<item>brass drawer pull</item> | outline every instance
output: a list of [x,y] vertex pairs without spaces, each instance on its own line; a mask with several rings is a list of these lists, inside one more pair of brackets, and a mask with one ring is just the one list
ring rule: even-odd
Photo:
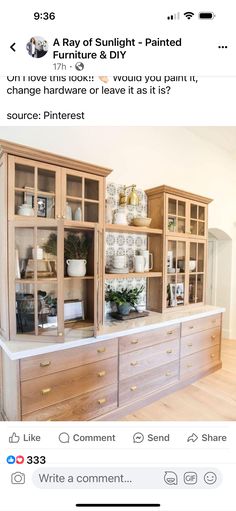
[[62,334],[64,333],[60,332],[59,331],[58,336],[62,337],[64,335]]
[[138,344],[139,340],[137,339],[133,339],[131,342],[131,344]]
[[167,335],[171,335],[175,332],[172,330],[168,331],[167,330]]
[[188,327],[190,328],[188,329],[194,329],[194,325],[192,325]]
[[214,324],[216,323],[216,319],[215,319],[211,321],[213,325]]
[[98,404],[101,405],[105,403],[106,403],[106,398],[102,398],[98,400]]
[[172,372],[171,371],[167,371],[165,374],[166,378],[167,377],[172,375]]
[[187,368],[191,368],[192,366],[192,364],[187,364]]
[[138,361],[133,361],[135,362],[131,362],[130,365],[134,367],[138,365]]
[[103,353],[107,350],[106,349],[105,347],[102,347],[97,349],[97,353]]
[[51,392],[52,388],[48,387],[50,388],[43,389],[41,390],[41,394],[44,395],[46,395]]
[[51,365],[51,361],[47,361],[45,362],[40,362],[40,367],[43,367],[41,368],[46,367],[47,367]]
[[173,353],[173,350],[171,349],[169,349],[165,351],[167,352],[165,353],[169,354]]
[[136,391],[137,390],[137,386],[135,385],[133,386],[131,386],[130,389],[132,391]]
[[217,339],[216,338],[216,335],[212,335],[211,338],[213,340]]
[[106,371],[104,370],[97,373],[98,378],[99,377],[102,377],[106,375]]
[[216,355],[212,353],[210,356],[212,357],[210,358],[214,358],[215,356]]
[[192,347],[194,345],[192,343],[188,343],[187,345],[188,347]]

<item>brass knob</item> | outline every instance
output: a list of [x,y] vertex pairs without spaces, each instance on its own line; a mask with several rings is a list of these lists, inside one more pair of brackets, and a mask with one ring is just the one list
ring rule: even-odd
[[102,347],[97,349],[97,353],[103,353],[107,350],[106,349],[105,347]]
[[41,394],[44,395],[45,395],[51,392],[52,389],[49,387],[50,388],[43,389],[41,390]]
[[171,335],[175,332],[172,330],[171,331],[167,331],[167,335]]
[[165,374],[166,378],[167,377],[172,375],[172,372],[171,371],[167,371]]
[[138,344],[139,340],[138,342],[138,339],[133,339],[131,342],[131,344]]
[[105,403],[106,402],[106,398],[102,398],[98,400],[98,404],[101,405]]
[[217,339],[216,338],[216,335],[212,335],[211,338],[213,340]]
[[129,364],[134,367],[138,365],[138,362],[136,361],[132,362]]
[[192,343],[188,343],[187,345],[188,347],[192,347],[194,345]]
[[41,368],[46,367],[47,367],[51,365],[51,361],[47,361],[45,362],[40,362],[40,367],[43,367]]
[[130,390],[133,391],[137,390],[137,386],[135,385],[134,385],[130,387]]
[[168,354],[170,354],[174,351],[171,349],[170,349],[166,350],[167,355]]
[[59,331],[58,336],[62,337],[64,335],[62,334],[64,333],[60,332]]
[[104,370],[97,373],[98,378],[99,377],[102,377],[106,375],[106,371]]
[[57,218],[60,219],[61,219],[61,215],[57,215]]
[[215,356],[216,355],[212,353],[210,356],[212,357],[210,358],[214,358]]
[[194,325],[192,325],[188,327],[190,328],[188,329],[194,329]]
[[192,364],[187,364],[187,368],[191,368],[192,366]]
[[63,217],[61,218],[66,219],[66,216],[64,215],[61,216]]

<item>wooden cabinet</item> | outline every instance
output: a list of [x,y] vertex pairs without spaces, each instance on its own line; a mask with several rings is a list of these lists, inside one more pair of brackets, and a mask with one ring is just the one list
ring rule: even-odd
[[162,302],[159,312],[166,311],[176,308],[205,303],[206,277],[208,221],[208,204],[212,201],[210,199],[176,189],[166,186],[161,186],[146,191],[148,198],[148,214],[152,219],[152,227],[163,229],[163,240],[162,266],[163,275]]
[[[8,240],[1,262],[2,281],[1,292],[1,333],[6,340],[33,340],[47,342],[61,342],[67,338],[89,337],[95,335],[103,318],[103,280],[104,198],[105,178],[111,170],[97,166],[2,141],[0,142],[2,179],[4,184],[3,191],[3,206],[7,207],[0,220],[2,239]],[[77,245],[80,239],[80,254],[77,247],[68,250],[68,240]],[[78,265],[77,259],[81,259],[79,272],[73,268]],[[11,304],[8,311],[5,300]]]

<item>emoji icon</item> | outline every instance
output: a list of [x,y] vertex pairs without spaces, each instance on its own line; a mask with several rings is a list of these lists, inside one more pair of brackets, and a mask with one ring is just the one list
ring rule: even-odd
[[109,81],[109,80],[108,76],[99,76],[98,78],[104,83],[108,83]]
[[213,472],[207,472],[204,476],[204,480],[206,483],[206,484],[210,485],[214,484],[217,480],[217,475]]
[[8,464],[14,464],[15,462],[16,461],[14,456],[13,455],[9,455],[11,456],[8,456],[6,460]]

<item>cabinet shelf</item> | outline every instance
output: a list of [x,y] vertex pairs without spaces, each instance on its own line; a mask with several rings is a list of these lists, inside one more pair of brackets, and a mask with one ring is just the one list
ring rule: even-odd
[[107,230],[105,231],[122,232],[127,233],[153,235],[161,235],[164,231],[161,229],[152,228],[148,227],[138,227],[130,225],[112,224],[106,224],[105,229]]
[[66,281],[73,280],[93,280],[94,278],[94,276],[90,276],[87,275],[83,276],[74,276],[72,277],[68,276],[64,277],[65,282]]
[[105,274],[105,279],[109,279],[132,278],[147,278],[162,277],[162,272],[154,272],[150,271],[148,272],[131,272],[122,274],[122,273],[116,274],[118,273],[111,273]]

